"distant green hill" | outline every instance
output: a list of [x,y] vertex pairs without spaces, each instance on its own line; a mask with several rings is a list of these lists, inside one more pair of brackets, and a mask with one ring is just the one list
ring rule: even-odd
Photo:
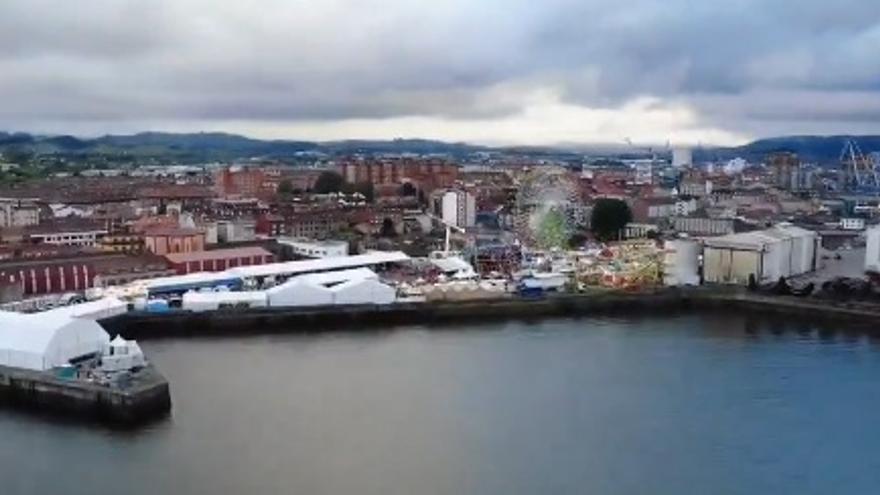
[[759,140],[740,147],[726,148],[710,148],[695,151],[695,160],[726,159],[741,157],[756,162],[763,160],[770,153],[780,151],[788,151],[797,153],[803,162],[812,162],[827,165],[837,164],[847,140],[854,139],[864,153],[880,151],[880,136],[855,136],[839,135],[837,136],[799,136],[777,137]]
[[66,135],[58,136],[43,136],[20,133],[0,133],[0,152],[13,150],[17,153],[30,153],[38,155],[60,155],[83,158],[107,156],[162,159],[174,161],[201,161],[243,159],[256,157],[275,158],[289,157],[306,152],[325,153],[331,155],[362,153],[366,154],[401,153],[464,155],[485,148],[463,144],[417,139],[382,141],[353,140],[320,143],[305,141],[281,140],[262,140],[226,133],[171,133],[147,132],[130,135],[110,135],[89,139]]
[[[527,147],[495,148],[421,139],[400,139],[383,141],[357,140],[318,142],[288,140],[261,140],[228,133],[177,133],[147,132],[130,135],[109,135],[96,138],[80,138],[68,135],[50,136],[0,132],[0,153],[24,156],[29,154],[59,156],[72,161],[100,161],[107,162],[149,159],[158,162],[180,162],[187,163],[255,158],[289,158],[305,153],[317,153],[335,156],[354,154],[445,154],[459,159],[478,151],[504,151],[509,153],[532,156],[552,156],[576,159],[580,153],[551,147]],[[826,164],[836,163],[847,139],[855,139],[865,153],[880,150],[880,136],[790,136],[764,139],[739,147],[712,147],[695,149],[694,156],[697,161],[722,160],[740,157],[759,162],[769,153],[776,151],[794,151],[805,161]],[[589,155],[589,146],[580,150]]]

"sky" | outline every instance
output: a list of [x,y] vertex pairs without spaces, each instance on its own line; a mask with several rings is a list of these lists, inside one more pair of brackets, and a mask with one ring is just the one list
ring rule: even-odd
[[530,144],[621,143],[736,144],[762,137],[796,134],[880,134],[880,0],[451,0],[432,2],[417,0],[1,0],[0,5],[0,129],[87,136],[145,131],[226,131],[264,138],[324,140],[417,137],[487,144]]

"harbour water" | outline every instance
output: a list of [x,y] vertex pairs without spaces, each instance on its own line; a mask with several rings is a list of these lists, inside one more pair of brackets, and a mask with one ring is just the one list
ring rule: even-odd
[[173,409],[171,417],[136,431],[119,431],[0,410],[0,494],[68,493],[185,494],[224,493],[271,494],[635,494],[874,493],[880,484],[880,340],[840,329],[814,328],[808,324],[708,315],[683,315],[646,318],[587,318],[440,327],[409,327],[377,332],[144,341],[143,348],[171,382]]

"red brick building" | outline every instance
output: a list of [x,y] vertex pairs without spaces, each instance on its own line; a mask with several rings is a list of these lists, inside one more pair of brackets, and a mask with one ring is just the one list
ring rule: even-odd
[[154,278],[171,274],[168,264],[164,259],[148,256],[130,256],[122,254],[105,254],[84,252],[77,254],[69,253],[56,256],[19,257],[0,262],[0,280],[7,285],[18,285],[23,296],[30,296],[72,292],[82,292],[93,287],[100,286],[120,285],[138,279]]
[[459,167],[454,163],[440,159],[414,158],[384,158],[380,159],[347,159],[338,164],[338,171],[348,183],[370,183],[377,188],[385,186],[399,186],[405,182],[411,182],[419,189],[427,194],[436,189],[447,188],[454,185],[459,175]]
[[205,249],[206,240],[206,236],[204,231],[198,229],[175,227],[155,227],[144,230],[144,245],[147,251],[159,255],[163,255],[171,253],[188,253],[201,251]]
[[168,254],[164,256],[179,275],[198,272],[216,272],[239,266],[246,266],[266,264],[274,261],[274,255],[261,247],[245,247],[240,248],[215,250],[187,253]]
[[214,178],[214,187],[216,194],[225,197],[262,197],[274,195],[282,178],[281,170],[275,167],[227,167],[215,173]]

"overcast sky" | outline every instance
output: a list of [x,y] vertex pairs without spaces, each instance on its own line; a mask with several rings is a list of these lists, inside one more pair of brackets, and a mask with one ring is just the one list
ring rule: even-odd
[[0,0],[0,129],[88,135],[155,130],[223,130],[259,137],[309,139],[422,137],[496,144],[619,143],[623,141],[732,144],[758,137],[786,134],[880,133],[880,0],[467,0],[140,0]]

